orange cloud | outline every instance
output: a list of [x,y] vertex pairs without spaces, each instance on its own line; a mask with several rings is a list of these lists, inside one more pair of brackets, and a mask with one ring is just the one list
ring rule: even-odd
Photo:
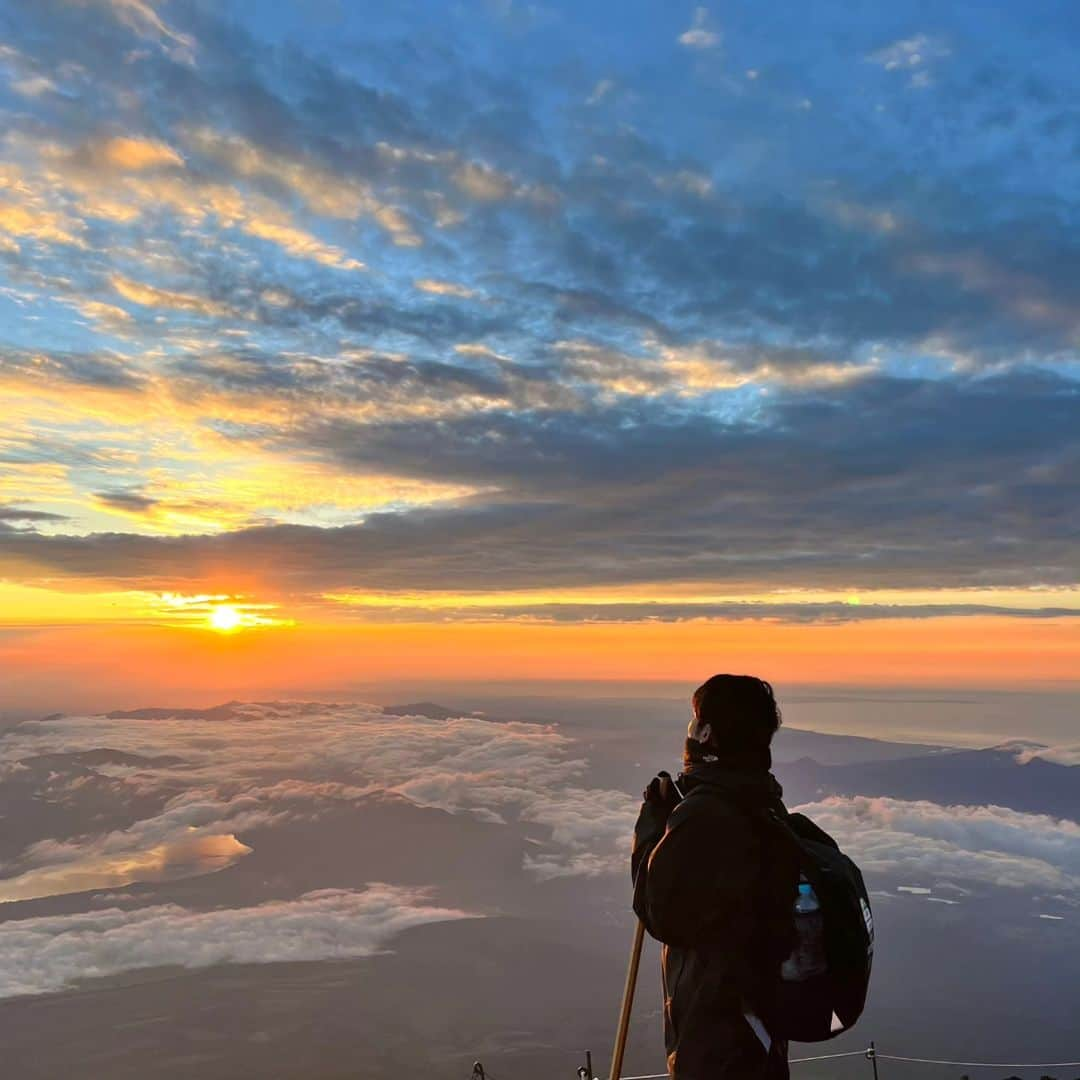
[[0,163],[0,247],[15,251],[20,248],[14,237],[23,237],[35,240],[85,247],[85,242],[79,234],[84,228],[84,224],[63,211],[48,204],[42,192],[31,177],[26,177],[18,167],[9,163]]
[[268,179],[296,193],[314,213],[341,218],[354,218],[363,214],[371,217],[388,232],[398,246],[418,246],[421,242],[400,210],[376,197],[369,186],[352,177],[335,173],[303,159],[269,151],[238,135],[225,135],[208,128],[193,128],[186,132],[186,141],[200,152],[222,164],[238,177]]
[[106,140],[100,151],[102,159],[111,166],[122,170],[139,171],[149,168],[165,165],[183,165],[183,159],[174,149],[159,141],[134,137],[114,137]]
[[[0,201],[0,242],[5,231],[83,245],[75,233],[85,226],[46,206],[46,198],[57,204],[73,197],[81,212],[88,216],[127,224],[165,208],[200,226],[213,216],[221,228],[239,228],[249,235],[276,244],[292,256],[344,269],[363,269],[363,264],[297,225],[286,208],[265,195],[243,193],[235,187],[161,167],[184,165],[182,156],[164,143],[136,136],[115,137],[100,141],[91,140],[75,147],[18,136],[13,141],[27,157],[39,158],[40,173],[25,178],[12,167],[0,167],[0,194],[7,188],[21,195],[11,206],[11,220],[6,227]],[[329,174],[291,173],[284,163],[267,175],[315,200],[317,191],[337,191],[341,183]],[[403,216],[394,208],[369,200],[361,206],[395,235],[395,241],[407,245],[420,242],[409,233]],[[342,211],[351,204],[341,196],[323,192],[318,212]]]
[[114,273],[110,278],[111,285],[123,298],[141,306],[158,307],[190,312],[213,317],[227,317],[230,313],[228,307],[210,299],[186,293],[162,289],[130,279]]
[[421,291],[438,295],[447,295],[465,299],[476,297],[476,291],[456,283],[427,278],[414,280],[414,286]]
[[323,243],[310,234],[289,223],[254,217],[244,220],[242,227],[249,235],[277,244],[290,254],[341,269],[360,270],[365,268],[362,262],[346,256],[340,248]]

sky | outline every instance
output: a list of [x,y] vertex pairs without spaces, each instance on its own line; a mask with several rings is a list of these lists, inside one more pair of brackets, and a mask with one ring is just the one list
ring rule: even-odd
[[372,678],[693,679],[717,668],[752,669],[779,681],[1024,686],[1075,682],[1080,671],[1080,245],[1074,194],[1080,179],[1076,12],[1070,4],[612,3],[202,3],[183,0],[9,0],[0,7],[0,657],[5,706],[28,707],[104,686],[140,696],[286,687],[291,693]]

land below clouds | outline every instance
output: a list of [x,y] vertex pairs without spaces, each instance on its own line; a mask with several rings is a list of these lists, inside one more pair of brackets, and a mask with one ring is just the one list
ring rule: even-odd
[[[536,729],[489,716],[455,727],[457,709],[412,706],[326,721],[319,705],[241,717],[225,709],[177,718],[175,710],[118,715],[94,730],[76,725],[80,746],[21,757],[22,767],[54,790],[35,800],[25,777],[0,791],[23,805],[3,809],[8,820],[37,821],[34,837],[84,843],[88,824],[112,836],[162,816],[162,802],[197,787],[226,825],[238,808],[226,778],[234,760],[229,741],[245,732],[244,754],[263,748],[243,783],[261,792],[261,818],[235,832],[252,853],[217,873],[2,905],[3,931],[58,919],[43,954],[71,947],[68,919],[169,908],[193,915],[235,911],[242,920],[267,919],[266,904],[290,904],[283,917],[302,925],[317,913],[304,896],[340,889],[358,921],[372,918],[363,898],[374,881],[394,889],[372,929],[370,956],[252,964],[229,957],[197,969],[152,963],[153,952],[123,927],[137,964],[54,992],[0,1002],[0,1035],[20,1076],[237,1076],[467,1076],[476,1057],[494,1073],[529,1080],[572,1074],[584,1046],[607,1053],[630,932],[625,861],[626,830],[644,779],[670,761],[681,737],[677,726],[582,702],[577,713]],[[777,740],[777,769],[792,804],[811,800],[875,840],[869,858],[880,941],[873,997],[864,1025],[837,1050],[873,1037],[898,1052],[1037,1060],[1073,1055],[1068,987],[1078,984],[1075,876],[1080,870],[1069,820],[1080,806],[1080,771],[999,749],[979,752],[820,734],[788,726]],[[652,1072],[662,1060],[654,951],[649,947],[631,1046],[630,1064]],[[379,738],[401,737],[392,749],[373,741],[361,762],[340,735],[383,722]],[[993,877],[1002,868],[1045,875],[1046,887],[995,886]],[[308,745],[305,760],[289,768],[278,752],[289,729]],[[125,733],[140,750],[91,745],[98,736]],[[462,773],[461,788],[445,772],[448,757]],[[945,812],[959,802],[974,808],[965,818]],[[416,914],[438,908],[467,918]],[[18,851],[5,850],[4,875]],[[1067,888],[1050,889],[1055,874]]]

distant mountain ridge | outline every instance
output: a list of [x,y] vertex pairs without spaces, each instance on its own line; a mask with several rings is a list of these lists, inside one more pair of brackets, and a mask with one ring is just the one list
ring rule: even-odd
[[808,756],[777,767],[788,802],[813,801],[829,795],[887,796],[911,800],[925,800],[945,805],[970,805],[995,804],[1023,812],[1044,814],[1080,821],[1080,767],[1064,765],[1034,757],[1021,765],[1013,750],[989,749],[981,750],[955,750],[929,755],[826,766]]
[[873,737],[826,733],[784,725],[776,734],[772,747],[774,762],[792,762],[807,757],[832,765],[841,765],[867,761],[880,761],[938,755],[953,752],[956,747],[880,740]]

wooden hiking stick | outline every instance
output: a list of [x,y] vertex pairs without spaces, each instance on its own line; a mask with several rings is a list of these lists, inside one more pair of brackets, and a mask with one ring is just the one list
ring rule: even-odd
[[609,1080],[620,1080],[639,968],[645,930],[644,922],[637,920],[624,989],[615,1042],[613,1050]]
[[[645,933],[645,925],[642,919],[637,919],[624,990],[615,1042],[613,1050],[609,1080],[620,1080],[634,997]],[[665,770],[657,774],[660,779],[669,783],[681,803],[685,796],[678,784]]]

